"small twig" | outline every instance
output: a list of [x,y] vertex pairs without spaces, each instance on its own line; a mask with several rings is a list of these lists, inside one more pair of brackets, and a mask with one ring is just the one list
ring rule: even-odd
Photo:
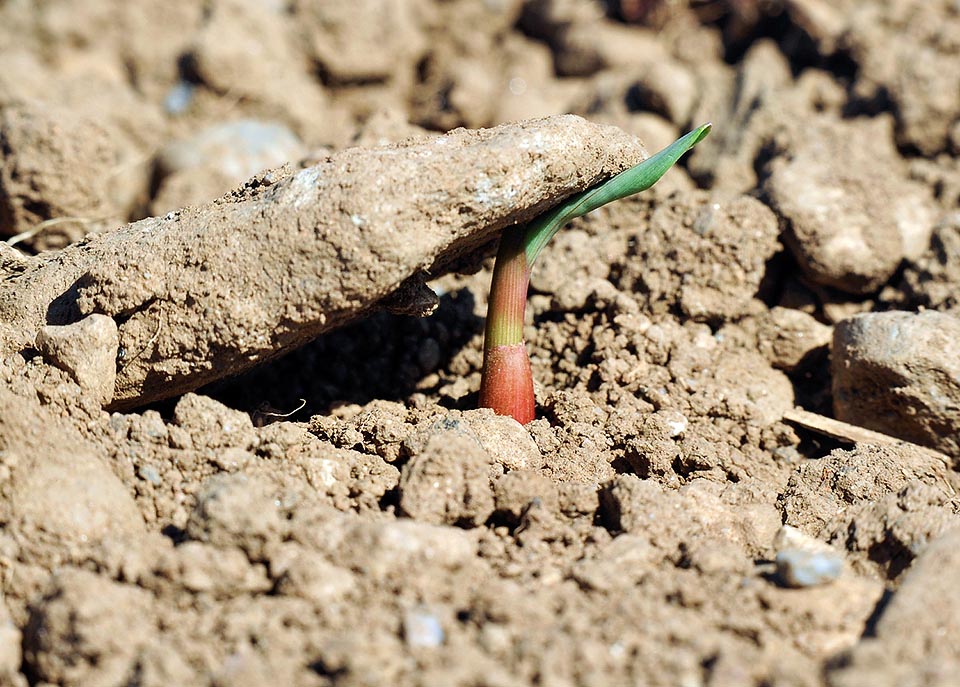
[[112,179],[115,177],[127,172],[131,169],[141,165],[145,164],[155,157],[159,148],[152,148],[151,150],[139,152],[131,156],[127,159],[120,161],[107,171],[107,176]]
[[263,410],[257,410],[258,414],[267,417],[282,418],[286,418],[291,416],[306,406],[306,399],[299,399],[300,403],[296,408],[286,413],[281,413]]
[[[265,425],[267,420],[272,418],[277,419],[287,418],[298,412],[306,406],[306,399],[300,399],[300,404],[294,409],[286,413],[281,413],[268,410],[264,410],[258,409],[253,412],[253,420],[256,427],[261,427]],[[268,407],[265,403],[261,408]]]
[[139,358],[157,339],[160,333],[162,326],[162,319],[158,311],[157,324],[155,332],[151,337],[133,356],[128,359],[125,359],[120,367],[122,369]]
[[794,408],[784,414],[783,420],[840,441],[853,444],[864,443],[885,446],[908,445],[924,452],[937,456],[949,464],[953,463],[952,459],[936,450],[878,432],[830,418],[798,408]]
[[13,246],[23,241],[31,238],[48,228],[59,224],[71,222],[77,223],[83,225],[88,225],[105,220],[103,218],[75,217],[58,217],[45,220],[25,231],[13,236],[6,240],[7,245]]
[[[32,238],[46,229],[64,223],[73,222],[83,225],[93,224],[106,221],[107,217],[93,217],[64,216],[47,219],[24,231],[7,239],[6,243],[11,246]],[[155,155],[155,151],[140,153],[118,163],[107,172],[107,176],[111,179],[126,172],[132,168],[145,163]]]

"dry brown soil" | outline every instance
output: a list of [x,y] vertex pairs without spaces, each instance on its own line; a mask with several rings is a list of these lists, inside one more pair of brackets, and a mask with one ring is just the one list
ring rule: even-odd
[[[116,687],[180,685],[826,687],[960,685],[960,107],[960,6],[953,0],[409,0],[86,0],[0,3],[0,684]],[[715,123],[711,137],[651,191],[574,222],[551,243],[533,272],[525,332],[536,384],[538,418],[526,426],[477,408],[486,297],[497,234],[638,161],[704,120]],[[789,421],[795,406],[911,441],[852,441]]]

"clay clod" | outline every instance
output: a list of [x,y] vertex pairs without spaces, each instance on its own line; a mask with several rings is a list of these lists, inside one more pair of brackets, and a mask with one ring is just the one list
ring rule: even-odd
[[434,277],[448,269],[475,264],[482,249],[506,226],[529,219],[574,192],[581,191],[645,158],[645,150],[635,138],[616,128],[592,124],[573,116],[561,116],[478,131],[459,130],[435,139],[379,148],[352,148],[299,172],[264,174],[223,200],[132,224],[86,244],[75,246],[0,286],[0,313],[38,329],[41,322],[67,320],[76,313],[121,316],[120,345],[138,354],[119,369],[113,407],[124,408],[179,394],[241,371],[302,344],[369,311],[409,278],[427,269]]

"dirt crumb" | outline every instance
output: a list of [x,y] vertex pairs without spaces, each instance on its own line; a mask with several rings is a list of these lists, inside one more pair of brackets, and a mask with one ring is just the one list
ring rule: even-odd
[[[725,504],[719,488],[704,480],[692,482],[678,492],[664,490],[655,482],[630,476],[621,476],[608,485],[602,496],[603,511],[611,527],[630,533],[644,533],[663,550],[678,550],[681,540],[693,532],[700,532],[700,536],[716,536],[756,552],[767,552],[773,543],[773,538],[779,528],[779,519],[773,507],[749,509],[739,513]],[[711,516],[689,515],[683,506],[691,500],[696,500],[704,511],[709,508]]]
[[62,685],[117,685],[131,679],[136,670],[135,663],[139,651],[153,639],[157,632],[149,620],[150,598],[144,592],[133,587],[113,583],[93,573],[74,569],[64,569],[53,578],[50,588],[33,608],[24,636],[24,664],[34,679]]
[[231,409],[209,397],[195,394],[186,394],[178,402],[174,410],[174,419],[176,426],[186,431],[190,438],[192,448],[244,447],[249,448],[255,441],[251,418],[245,413]]
[[819,322],[812,316],[799,310],[781,307],[773,307],[766,318],[761,319],[757,336],[760,350],[775,368],[789,372],[794,370],[806,360],[820,352],[825,352],[831,342],[833,333],[830,327]]
[[190,539],[219,546],[238,546],[253,560],[263,560],[268,547],[280,539],[285,528],[275,499],[270,494],[266,485],[243,475],[223,475],[210,480],[197,498],[197,504],[186,526],[186,534]]
[[355,575],[349,571],[332,564],[319,552],[291,543],[284,543],[279,551],[271,554],[270,571],[277,581],[276,587],[278,592],[285,595],[299,596],[317,604],[327,604],[342,601],[350,595],[357,587]]
[[535,471],[517,470],[506,474],[497,480],[495,488],[495,504],[497,512],[518,522],[525,511],[534,503],[539,507],[543,507],[552,512],[559,511],[560,498],[557,485],[547,478]]
[[4,107],[0,113],[0,147],[5,151],[0,170],[0,235],[9,237],[37,228],[43,221],[49,224],[30,244],[36,249],[61,248],[77,240],[94,228],[110,228],[123,222],[124,210],[113,201],[111,183],[117,173],[123,154],[118,142],[99,124],[57,108],[32,103],[14,107]]
[[953,619],[957,601],[955,587],[958,565],[957,546],[960,541],[959,531],[955,527],[933,540],[904,576],[902,584],[884,607],[872,636],[862,640],[839,661],[829,674],[829,684],[833,687],[847,687],[868,682],[879,686],[910,684],[948,684],[952,677],[952,670],[958,660],[955,644],[948,640],[956,630]]
[[934,228],[929,250],[906,264],[902,278],[896,289],[890,289],[884,295],[887,300],[906,308],[926,308],[947,311],[960,309],[960,299],[957,295],[956,285],[960,282],[960,214],[956,213],[948,216]]
[[881,571],[885,576],[897,577],[931,538],[957,523],[956,476],[943,461],[910,447],[884,447],[863,445],[851,451],[836,450],[817,465],[808,463],[798,467],[779,500],[785,523],[828,542],[843,546],[857,557],[864,569]]
[[490,486],[490,457],[476,441],[462,434],[438,432],[429,438],[422,450],[403,467],[400,482],[400,508],[403,513],[418,520],[438,524],[475,526],[483,523],[493,510],[493,496]]
[[14,623],[4,603],[0,605],[0,677],[5,683],[17,687],[25,687],[27,684],[25,676],[20,673],[22,661],[22,635],[20,630]]
[[[123,542],[144,535],[144,524],[131,497],[117,477],[97,455],[95,448],[70,427],[63,425],[35,400],[21,398],[5,390],[0,398],[0,454],[3,458],[2,489],[4,494],[2,516],[7,536],[20,560],[31,563],[45,562],[54,566],[72,561],[79,562],[96,553],[98,546],[107,541]],[[34,424],[39,418],[43,424]]]

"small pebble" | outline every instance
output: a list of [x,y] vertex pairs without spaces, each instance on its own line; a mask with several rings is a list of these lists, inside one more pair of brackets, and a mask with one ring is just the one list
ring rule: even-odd
[[415,608],[406,612],[403,621],[403,628],[404,638],[408,646],[415,648],[433,648],[441,645],[446,638],[440,622],[434,614],[423,608]]
[[776,566],[778,579],[785,586],[796,588],[810,587],[825,584],[836,580],[842,572],[843,566],[843,559],[837,554],[825,552],[814,552],[801,549],[786,549],[779,552],[776,557]]
[[154,466],[147,464],[141,464],[137,470],[139,477],[155,485],[159,485],[162,481],[160,475]]
[[670,409],[658,412],[663,419],[670,437],[675,438],[683,435],[687,428],[689,423],[688,419],[681,413]]
[[195,91],[195,86],[188,82],[180,81],[171,88],[167,93],[164,99],[164,108],[169,115],[179,115],[185,112],[189,107],[193,99]]
[[254,458],[253,454],[241,447],[228,447],[214,453],[210,459],[213,464],[223,471],[228,472],[236,472]]

